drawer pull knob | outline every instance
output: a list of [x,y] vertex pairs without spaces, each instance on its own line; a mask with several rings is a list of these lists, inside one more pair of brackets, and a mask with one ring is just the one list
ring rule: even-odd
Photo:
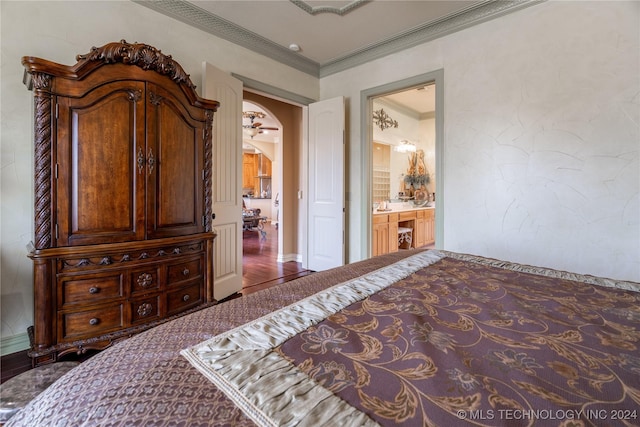
[[185,294],[182,299],[183,299],[184,302],[187,302],[190,298],[189,294]]
[[142,288],[146,288],[151,286],[153,281],[153,277],[152,274],[148,273],[143,273],[141,274],[140,274],[137,280],[137,284]]
[[190,270],[187,268],[185,268],[182,273],[183,273],[184,276],[188,276],[190,274]]
[[99,323],[99,319],[97,318],[92,318],[89,320],[89,324],[92,325],[97,325]]
[[89,293],[92,294],[97,294],[99,292],[99,288],[97,287],[90,287],[89,289]]

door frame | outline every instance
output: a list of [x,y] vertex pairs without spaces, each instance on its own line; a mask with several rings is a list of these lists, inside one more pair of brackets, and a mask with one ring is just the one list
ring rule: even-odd
[[371,88],[362,90],[360,96],[362,148],[361,168],[363,177],[361,191],[364,196],[362,197],[361,222],[363,228],[361,232],[361,252],[369,259],[372,255],[372,177],[373,121],[373,99],[378,97],[429,84],[435,84],[436,91],[435,132],[436,195],[435,214],[435,248],[444,248],[444,224],[443,217],[445,200],[444,195],[444,69],[433,71]]
[[[302,111],[302,121],[300,131],[301,154],[302,158],[299,168],[300,178],[300,188],[296,194],[287,194],[282,182],[282,192],[280,196],[280,221],[282,221],[283,197],[303,199],[307,197],[308,189],[307,176],[308,172],[307,165],[307,135],[308,105],[316,102],[316,100],[264,83],[236,73],[230,73],[234,77],[243,82],[243,90],[277,101],[300,107]],[[278,227],[279,246],[277,263],[292,261],[300,262],[305,266],[307,261],[307,236],[306,222],[301,220],[307,217],[307,208],[306,203],[299,203],[298,212],[293,214],[298,216],[298,230],[290,231],[296,235],[298,251],[296,259],[291,259],[289,254],[284,254],[282,248],[285,237],[283,227]],[[285,167],[282,150],[281,152],[281,168]],[[283,150],[282,142],[279,149]],[[246,100],[250,102],[256,101]]]

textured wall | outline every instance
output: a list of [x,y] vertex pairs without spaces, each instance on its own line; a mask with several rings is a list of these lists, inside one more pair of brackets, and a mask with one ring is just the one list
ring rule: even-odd
[[[444,69],[444,201],[443,230],[443,248],[585,273],[640,281],[639,174],[640,124],[640,2],[547,2],[543,3],[334,75],[321,79],[321,98],[343,95],[359,100],[360,92],[383,84],[440,69]],[[360,242],[368,231],[360,226],[363,213],[359,194],[361,186],[361,128],[353,125],[360,118],[360,101],[350,102],[349,165],[349,242]],[[366,257],[365,250],[351,244],[350,260]]]
[[[520,16],[513,16],[513,28],[493,32],[488,24],[480,37],[451,37],[451,43],[459,48],[448,56],[446,81],[447,177],[445,184],[447,199],[447,246],[454,249],[625,279],[640,280],[639,175],[639,107],[640,3],[592,2],[559,2],[526,11]],[[530,22],[549,24],[533,28]]]

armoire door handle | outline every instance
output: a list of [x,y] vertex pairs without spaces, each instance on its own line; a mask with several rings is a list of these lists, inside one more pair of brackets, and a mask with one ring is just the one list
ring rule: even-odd
[[154,158],[152,149],[150,147],[148,154],[148,160],[147,160],[149,168],[149,175],[151,175],[155,164],[155,160]]

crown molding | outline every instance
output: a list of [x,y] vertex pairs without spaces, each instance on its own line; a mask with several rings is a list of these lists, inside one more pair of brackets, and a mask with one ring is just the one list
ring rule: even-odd
[[320,64],[296,54],[288,49],[257,34],[249,31],[233,23],[206,11],[185,0],[130,0],[133,2],[144,6],[189,25],[248,49],[306,73],[319,78]]
[[418,26],[387,40],[359,50],[337,59],[321,65],[319,76],[324,77],[365,63],[424,43],[470,27],[546,1],[547,0],[489,0],[480,4],[470,7],[455,14]]
[[[421,44],[487,21],[546,1],[547,0],[488,0],[447,17],[416,27],[385,41],[370,46],[323,64],[310,60],[282,46],[202,9],[185,0],[130,0],[136,3],[178,20],[184,23],[253,51],[315,77],[325,77],[408,48]],[[355,1],[345,7],[345,13],[366,3]],[[300,7],[303,2],[291,0],[293,4]]]

